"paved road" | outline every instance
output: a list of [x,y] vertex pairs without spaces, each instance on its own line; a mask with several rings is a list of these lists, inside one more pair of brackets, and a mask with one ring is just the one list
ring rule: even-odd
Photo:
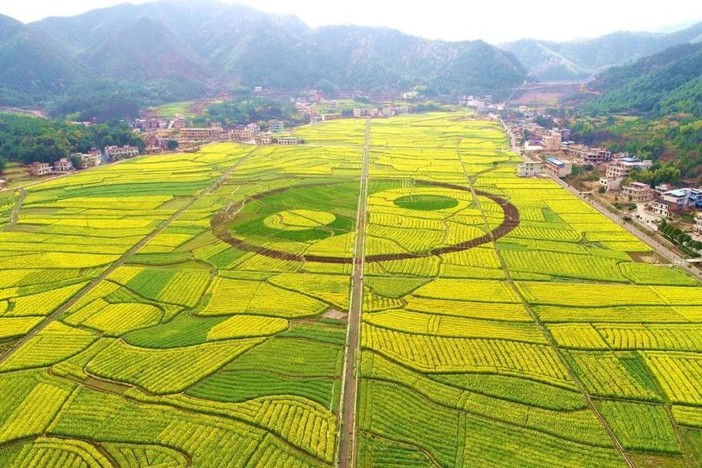
[[689,273],[702,281],[702,272],[696,268],[689,265],[682,256],[638,228],[632,222],[625,222],[622,218],[611,211],[596,199],[583,197],[577,190],[562,180],[554,177],[552,177],[557,183],[581,199],[587,202],[601,213],[640,239],[647,244],[657,253],[673,264],[681,266]]
[[365,238],[367,214],[368,182],[369,174],[370,118],[366,122],[365,144],[363,148],[361,177],[359,198],[357,212],[356,236],[354,250],[352,281],[345,358],[342,380],[340,441],[339,458],[336,465],[342,468],[355,467],[357,450],[356,441],[356,417],[358,378],[358,349],[360,345],[360,335],[361,315],[363,299],[363,273],[365,253]]
[[187,205],[181,208],[168,218],[162,222],[149,234],[136,244],[107,268],[104,272],[94,279],[65,303],[46,318],[29,333],[17,342],[0,357],[0,365],[4,362],[29,340],[51,323],[57,319],[70,307],[91,291],[114,271],[125,263],[140,249],[177,219],[196,202],[205,196],[213,192],[225,182],[227,178],[237,167],[251,156],[255,150],[240,159],[199,195],[195,196]]
[[[656,252],[674,265],[679,265],[692,275],[702,281],[702,271],[686,263],[682,256],[643,231],[630,222],[626,222],[620,217],[612,212],[606,207],[595,199],[583,197],[580,192],[559,178],[551,177],[555,182],[592,206],[604,215],[640,239],[647,244]],[[511,141],[512,150],[526,159],[517,145],[516,139],[504,121],[500,120]]]

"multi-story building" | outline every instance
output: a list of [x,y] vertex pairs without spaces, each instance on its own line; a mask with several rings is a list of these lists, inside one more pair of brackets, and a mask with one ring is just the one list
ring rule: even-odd
[[638,182],[633,182],[629,185],[622,187],[622,194],[629,202],[638,203],[643,203],[651,201],[655,199],[656,193],[649,185]]
[[584,163],[589,164],[597,165],[606,162],[610,161],[612,156],[610,151],[605,149],[597,148],[589,148],[582,153],[581,153],[580,157]]
[[41,176],[50,174],[53,172],[53,168],[49,163],[34,162],[30,167],[30,174],[34,176]]
[[561,133],[557,131],[551,131],[544,135],[542,140],[543,142],[543,147],[545,151],[554,152],[560,151],[561,147],[562,139]]
[[683,212],[687,210],[690,205],[690,201],[691,189],[684,188],[680,189],[670,190],[663,193],[662,200],[669,202],[675,205],[675,208],[670,211],[679,212]]
[[644,169],[652,166],[652,160],[647,160],[643,161],[634,157],[625,157],[609,165],[607,169],[606,176],[609,178],[626,178],[634,168]]
[[68,172],[74,169],[73,166],[72,161],[67,158],[61,158],[54,163],[54,172]]
[[618,190],[621,186],[622,179],[620,178],[601,177],[599,181],[600,186],[602,187],[607,191]]
[[221,139],[223,132],[222,127],[212,126],[214,127],[198,128],[184,128],[180,129],[180,137],[182,140],[193,141],[212,141]]
[[572,163],[565,161],[560,160],[559,158],[553,157],[546,158],[544,167],[547,172],[552,175],[556,177],[561,178],[571,174],[572,170]]
[[294,136],[285,136],[277,138],[277,144],[282,145],[298,145],[299,141],[298,137]]
[[271,144],[272,142],[272,137],[270,133],[259,133],[256,137],[255,141],[259,144]]
[[104,150],[105,154],[108,159],[112,161],[116,161],[137,156],[139,155],[139,148],[135,146],[130,146],[126,145],[121,147],[117,146],[106,146]]
[[98,166],[102,161],[102,155],[99,150],[93,149],[88,153],[75,153],[70,156],[74,157],[80,161],[79,166],[82,170],[90,167]]
[[676,211],[677,205],[673,202],[665,200],[656,200],[651,203],[648,208],[651,212],[661,217],[666,218],[672,213]]
[[253,139],[254,135],[251,129],[245,127],[241,127],[231,130],[229,133],[229,139],[237,141],[249,141]]
[[284,131],[285,127],[284,122],[279,120],[271,120],[267,123],[269,123],[269,130],[273,133],[280,133]]
[[539,161],[525,161],[525,162],[517,166],[517,177],[533,177],[537,176],[542,172],[543,168],[543,162]]

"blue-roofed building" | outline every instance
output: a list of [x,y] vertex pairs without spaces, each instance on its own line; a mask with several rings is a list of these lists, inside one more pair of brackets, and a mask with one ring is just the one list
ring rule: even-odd
[[572,163],[560,159],[556,157],[551,156],[546,158],[544,167],[546,172],[556,177],[561,178],[566,176],[572,173]]

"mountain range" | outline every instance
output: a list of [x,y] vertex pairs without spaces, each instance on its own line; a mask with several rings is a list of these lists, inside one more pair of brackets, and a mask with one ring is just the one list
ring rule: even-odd
[[633,62],[642,57],[649,56],[678,45],[702,41],[702,22],[679,31],[670,33],[626,32],[617,32],[596,38],[563,42],[556,42],[526,39],[500,45],[502,49],[514,53],[533,78],[539,81],[558,81],[585,80],[611,67]]
[[488,94],[503,95],[526,79],[526,70],[512,54],[481,41],[448,42],[422,39],[389,29],[348,26],[334,26],[312,29],[295,17],[270,15],[244,6],[207,0],[198,2],[164,1],[139,5],[124,4],[67,18],[54,17],[25,25],[8,17],[0,17],[0,65],[13,72],[0,74],[0,104],[21,104],[42,102],[83,89],[92,82],[136,83],[154,89],[168,90],[169,99],[200,97],[206,92],[233,86],[259,86],[282,90],[295,90],[312,87],[360,90],[368,92],[396,92],[420,85],[437,94]]

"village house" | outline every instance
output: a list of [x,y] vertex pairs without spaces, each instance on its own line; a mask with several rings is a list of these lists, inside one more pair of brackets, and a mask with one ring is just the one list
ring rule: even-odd
[[572,173],[572,163],[560,160],[559,158],[553,157],[546,158],[544,167],[547,172],[555,177],[562,178]]
[[62,158],[55,162],[54,163],[54,172],[68,172],[74,170],[73,165],[71,161],[67,158]]
[[540,161],[525,161],[525,162],[517,166],[517,177],[533,177],[538,176],[542,172],[543,168],[543,163]]
[[676,203],[665,200],[655,200],[646,208],[654,214],[663,218],[667,217],[678,209]]
[[271,134],[266,132],[267,133],[260,133],[256,136],[255,140],[257,144],[271,144],[272,142],[272,138]]
[[180,139],[186,141],[208,141],[219,140],[224,133],[222,127],[216,126],[201,128],[184,128],[180,129]]
[[604,187],[605,191],[618,190],[621,188],[621,183],[623,179],[620,178],[602,177],[599,180],[600,187]]
[[89,153],[75,153],[71,154],[71,157],[79,160],[79,168],[84,169],[96,166],[100,164],[102,160],[102,155],[97,149],[93,148]]
[[34,176],[42,176],[50,174],[53,172],[53,168],[49,163],[34,162],[30,167],[30,174]]
[[656,198],[656,193],[649,185],[638,182],[633,182],[629,185],[622,187],[622,196],[628,201],[634,203],[643,203],[652,201]]
[[298,137],[294,136],[284,136],[282,137],[278,137],[277,142],[277,144],[282,145],[298,145],[299,141]]
[[606,177],[615,179],[627,177],[633,169],[644,169],[652,166],[652,161],[650,160],[643,161],[638,158],[632,157],[625,157],[609,165],[606,172]]
[[251,141],[255,135],[251,129],[244,127],[239,127],[229,131],[229,139],[236,141]]
[[275,133],[280,133],[284,131],[285,127],[285,125],[283,121],[277,120],[271,120],[267,123],[269,123],[269,128],[270,132]]
[[134,157],[139,155],[139,148],[135,146],[130,146],[126,145],[121,147],[117,146],[106,146],[104,150],[105,154],[108,159],[112,161],[116,161],[129,158]]
[[543,136],[542,140],[544,151],[555,152],[560,151],[562,142],[561,141],[561,133],[557,131],[551,131]]
[[598,165],[611,160],[612,156],[611,152],[605,149],[599,148],[590,148],[580,155],[583,162],[586,164]]

